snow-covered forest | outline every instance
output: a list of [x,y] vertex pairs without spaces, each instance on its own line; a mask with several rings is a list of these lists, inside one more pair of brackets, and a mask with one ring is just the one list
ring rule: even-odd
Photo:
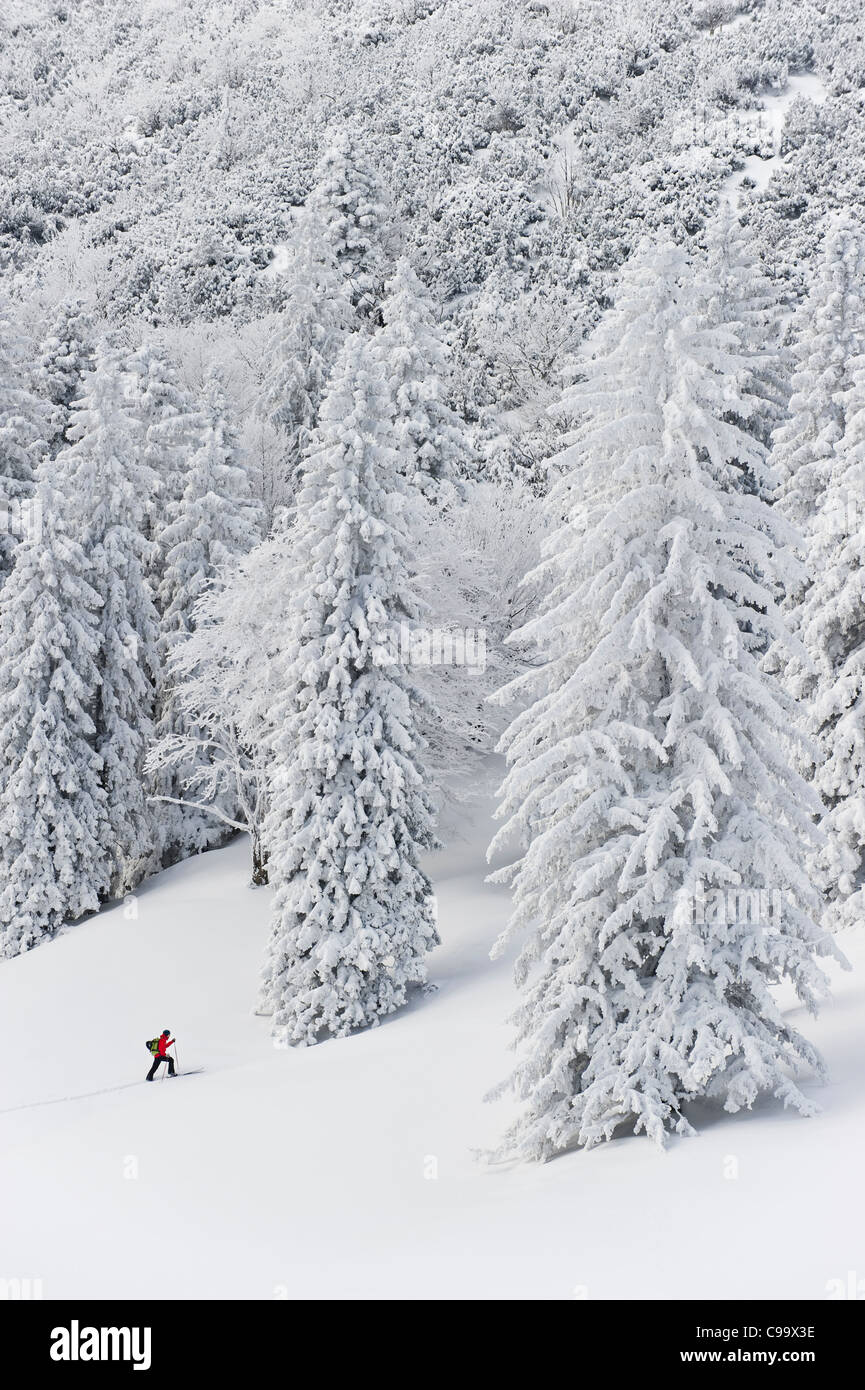
[[[9,1080],[13,1173],[56,1181],[45,1145],[68,1143],[65,1164],[174,1143],[181,1114],[193,1148],[230,1104],[244,1115],[229,1147],[259,1171],[261,1209],[280,1204],[283,1111],[299,1175],[347,1187],[353,1218],[333,1224],[318,1273],[275,1248],[226,1292],[255,1298],[327,1284],[388,1294],[394,1232],[366,1259],[354,1177],[335,1158],[338,1113],[362,1132],[376,1115],[370,1220],[389,1185],[426,1251],[439,1151],[448,1151],[455,1196],[482,1225],[513,1199],[518,1249],[588,1172],[612,1210],[660,1179],[727,1225],[737,1211],[700,1190],[698,1133],[726,1160],[748,1153],[754,1187],[737,1212],[745,1230],[782,1153],[806,1155],[797,1183],[863,1124],[865,1094],[853,1079],[865,983],[865,23],[857,0],[150,0],[7,0],[0,20],[0,1007],[32,1064]],[[785,1248],[748,1274],[705,1269],[704,1295],[819,1296],[862,1255],[856,1224],[796,1261]],[[460,1293],[568,1297],[570,1284],[639,1297],[610,1264],[546,1274],[498,1265],[489,1248]],[[167,1011],[204,1073],[193,1101],[124,1088]],[[26,1204],[12,1245],[19,1266],[31,1247],[62,1289],[117,1290],[81,1268]],[[156,1213],[92,1196],[136,1240]],[[410,1291],[451,1293],[440,1251]],[[178,1293],[213,1294],[205,1258]],[[679,1298],[685,1275],[660,1261],[660,1288]],[[138,1294],[137,1274],[125,1266],[119,1294]],[[205,1200],[224,1201],[218,1167]]]

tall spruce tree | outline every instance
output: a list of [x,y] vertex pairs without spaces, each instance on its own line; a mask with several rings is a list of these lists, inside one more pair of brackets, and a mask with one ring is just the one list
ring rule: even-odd
[[284,441],[284,455],[279,476],[275,482],[275,495],[266,500],[273,519],[292,501],[298,482],[300,468],[335,361],[348,333],[356,326],[356,317],[339,267],[319,224],[309,216],[301,221],[287,277],[284,302],[268,347],[269,367],[263,383],[258,409],[269,419]]
[[55,934],[61,925],[95,909],[109,886],[110,830],[101,759],[94,746],[95,728],[91,715],[99,686],[99,597],[90,582],[90,562],[70,530],[68,500],[50,482],[46,463],[37,473],[36,500],[41,523],[16,549],[13,569],[0,594],[0,743],[5,751],[0,784],[0,956],[17,955]]
[[813,919],[819,901],[803,867],[803,847],[812,840],[816,797],[791,764],[790,735],[798,713],[782,687],[762,670],[758,657],[766,641],[784,639],[772,589],[791,580],[790,530],[758,496],[742,492],[736,471],[743,462],[760,482],[763,447],[728,417],[749,418],[749,404],[736,389],[742,373],[736,329],[708,324],[700,309],[706,295],[684,250],[644,245],[625,266],[614,308],[604,315],[580,362],[582,380],[567,394],[566,409],[581,424],[560,461],[566,473],[550,497],[551,516],[560,520],[542,552],[548,592],[540,613],[522,632],[536,643],[546,663],[513,682],[503,697],[525,703],[502,741],[511,766],[503,787],[497,848],[518,834],[526,849],[517,863],[496,876],[514,881],[514,915],[504,938],[528,935],[515,971],[523,995],[516,1017],[520,1059],[509,1083],[525,1105],[499,1152],[546,1159],[573,1144],[591,1146],[627,1124],[663,1143],[667,1131],[692,1132],[683,1108],[694,1097],[716,1098],[736,1112],[766,1091],[807,1114],[815,1108],[792,1076],[821,1069],[820,1056],[780,1010],[771,986],[786,978],[811,1011],[827,991],[817,959],[835,948]]
[[364,339],[355,336],[340,356],[304,472],[285,590],[291,595],[284,639],[283,699],[276,709],[270,760],[270,811],[266,834],[271,882],[275,885],[273,923],[259,1009],[273,1015],[273,1035],[280,1044],[309,1043],[373,1024],[405,1002],[409,986],[426,981],[426,953],[438,942],[429,883],[419,864],[419,851],[433,842],[431,813],[413,707],[414,689],[400,658],[401,626],[414,618],[411,579],[411,518],[418,500],[394,443],[387,390]]
[[73,411],[67,435],[73,442],[56,457],[55,469],[65,495],[75,501],[76,527],[91,563],[89,582],[100,598],[97,661],[101,679],[92,713],[96,729],[95,745],[103,765],[103,785],[107,794],[112,858],[111,893],[126,893],[154,864],[154,830],[143,778],[144,755],[151,736],[158,675],[157,616],[146,572],[151,548],[143,533],[157,480],[143,457],[143,429],[130,410],[128,382],[120,355],[107,347],[96,356],[95,366]]
[[291,594],[285,582],[290,571],[291,533],[286,527],[257,546],[210,585],[194,606],[192,629],[183,640],[173,643],[167,658],[174,713],[170,729],[158,738],[147,760],[151,769],[161,775],[170,774],[181,780],[183,805],[199,810],[227,828],[250,832],[253,885],[268,882],[264,832],[269,791],[268,762],[277,706],[283,692],[280,667],[280,652]]
[[834,468],[835,446],[844,432],[844,393],[851,386],[850,365],[865,349],[865,318],[862,306],[862,286],[865,273],[865,238],[849,214],[840,216],[828,227],[810,293],[794,313],[791,328],[794,364],[788,419],[774,431],[771,461],[778,477],[778,502],[787,517],[808,535],[824,489],[826,471]]
[[30,347],[16,322],[10,306],[0,300],[0,585],[9,573],[15,548],[30,527],[30,504],[33,494],[35,468],[47,448],[53,420],[53,411],[49,404],[34,393],[31,383],[33,361]]
[[316,171],[314,188],[308,201],[309,212],[319,225],[348,285],[351,301],[362,318],[377,321],[394,233],[385,193],[377,176],[365,159],[355,136],[346,130],[338,132],[323,154]]
[[435,322],[430,297],[407,261],[402,260],[387,285],[382,311],[384,326],[376,332],[372,348],[382,367],[391,395],[399,452],[406,461],[411,481],[429,501],[445,503],[455,497],[454,481],[470,473],[471,451],[463,423],[447,403],[446,388],[449,372],[448,349],[444,334]]
[[780,478],[779,506],[802,525],[806,580],[787,598],[790,618],[804,649],[790,671],[790,686],[807,707],[813,741],[803,753],[802,767],[813,780],[823,800],[822,826],[827,838],[814,855],[812,869],[829,903],[828,922],[835,927],[856,917],[862,876],[861,805],[865,787],[860,733],[861,657],[865,607],[862,596],[861,550],[865,504],[861,443],[863,388],[862,362],[865,351],[865,236],[846,214],[829,225],[811,292],[792,318],[794,369],[789,420],[775,432],[772,458]]
[[[746,417],[730,419],[766,447],[770,446],[772,433],[786,418],[790,366],[789,355],[782,343],[783,308],[776,287],[765,272],[754,245],[753,232],[726,203],[706,227],[705,283],[708,293],[705,308],[708,320],[723,329],[733,325],[738,338],[739,378],[736,383],[740,406],[750,411]],[[746,490],[755,491],[756,479],[740,464],[741,484]]]
[[202,422],[194,400],[180,383],[177,368],[164,351],[147,341],[123,364],[126,371],[130,411],[140,432],[142,459],[151,476],[151,493],[144,515],[143,528],[146,538],[154,543],[148,554],[148,574],[157,598],[160,592],[166,561],[166,548],[161,536],[177,517],[186,485],[189,460],[199,444]]
[[64,446],[73,403],[81,394],[87,374],[94,368],[94,339],[92,323],[81,302],[67,300],[56,309],[41,344],[34,377],[34,384],[41,397],[53,408],[48,439],[49,450],[54,456]]
[[836,401],[844,416],[844,430],[820,471],[823,483],[818,510],[809,527],[809,567],[812,581],[794,615],[812,664],[804,673],[815,740],[813,778],[824,805],[822,825],[826,837],[816,858],[817,874],[829,903],[828,923],[837,928],[861,921],[865,895],[865,354],[847,366],[852,383]]
[[195,625],[196,605],[210,587],[221,580],[222,571],[250,551],[260,536],[260,511],[251,494],[248,478],[229,419],[227,404],[218,377],[211,375],[205,383],[198,421],[198,446],[190,459],[178,515],[159,535],[166,560],[159,592],[160,626],[160,685],[155,740],[198,750],[184,764],[163,765],[152,788],[157,798],[171,798],[160,807],[159,823],[163,862],[171,862],[219,843],[226,832],[215,817],[196,806],[182,805],[187,787],[198,787],[206,777],[196,762],[211,759],[206,740],[198,738],[198,730],[187,728],[188,716],[183,704],[176,699],[171,667],[176,647],[187,640]]

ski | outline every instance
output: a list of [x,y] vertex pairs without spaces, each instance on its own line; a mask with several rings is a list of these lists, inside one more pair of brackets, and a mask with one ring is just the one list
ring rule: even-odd
[[190,1076],[200,1074],[206,1070],[202,1067],[198,1067],[182,1071],[178,1071],[173,1076],[169,1075],[166,1077],[155,1077],[152,1084],[155,1084],[164,1080],[179,1079],[185,1076]]

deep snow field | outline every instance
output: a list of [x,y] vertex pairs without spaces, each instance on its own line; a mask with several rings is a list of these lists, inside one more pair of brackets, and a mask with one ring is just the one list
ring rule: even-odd
[[[536,1167],[483,1167],[471,1151],[495,1141],[509,1116],[508,1103],[484,1104],[483,1095],[510,1067],[508,1014],[515,1001],[509,962],[487,959],[508,910],[507,892],[484,884],[483,853],[491,828],[485,803],[469,836],[452,835],[449,849],[431,857],[443,944],[431,959],[431,977],[441,987],[368,1033],[302,1050],[275,1051],[265,1021],[252,1013],[267,923],[268,890],[249,888],[246,840],[181,865],[144,884],[134,902],[107,911],[0,969],[0,1006],[5,1042],[0,1125],[0,1277],[41,1279],[43,1298],[149,1297],[258,1298],[826,1298],[829,1283],[863,1270],[862,1154],[865,1137],[865,933],[843,939],[855,971],[837,974],[835,1001],[820,1020],[803,1022],[830,1062],[832,1083],[805,1087],[824,1106],[822,1116],[808,1121],[767,1101],[752,1113],[732,1117],[703,1105],[691,1109],[700,1137],[673,1141],[663,1154],[644,1138],[628,1137]],[[142,1043],[168,1024],[177,1035],[181,1068],[205,1067],[201,1075],[143,1085],[149,1061]]]

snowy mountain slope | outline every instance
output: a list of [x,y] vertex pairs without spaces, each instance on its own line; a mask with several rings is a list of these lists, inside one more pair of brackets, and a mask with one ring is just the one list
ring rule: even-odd
[[[515,1001],[508,961],[490,962],[487,954],[508,910],[506,894],[484,884],[483,848],[489,829],[481,813],[478,829],[432,860],[443,943],[430,964],[439,989],[367,1033],[304,1050],[274,1051],[265,1020],[250,1014],[266,927],[268,890],[250,891],[245,841],[171,869],[141,889],[134,921],[119,906],[3,967],[0,1002],[7,1046],[0,1119],[3,1206],[0,1276],[42,1279],[44,1297],[147,1297],[156,1281],[166,1296],[268,1299],[276,1297],[824,1298],[828,1282],[862,1266],[863,1225],[859,1173],[863,1139],[865,937],[844,939],[856,970],[838,978],[835,1003],[809,1031],[830,1061],[833,1082],[813,1089],[825,1112],[810,1122],[766,1104],[736,1118],[699,1107],[699,1138],[673,1142],[665,1156],[644,1140],[624,1139],[538,1167],[484,1169],[470,1151],[496,1139],[509,1116],[507,1104],[484,1105],[482,1096],[508,1069],[510,1031],[503,1022]],[[148,1063],[142,1041],[168,1024],[177,1033],[182,1066],[207,1070],[183,1083],[142,1084]],[[800,1220],[788,1219],[794,1193]]]

